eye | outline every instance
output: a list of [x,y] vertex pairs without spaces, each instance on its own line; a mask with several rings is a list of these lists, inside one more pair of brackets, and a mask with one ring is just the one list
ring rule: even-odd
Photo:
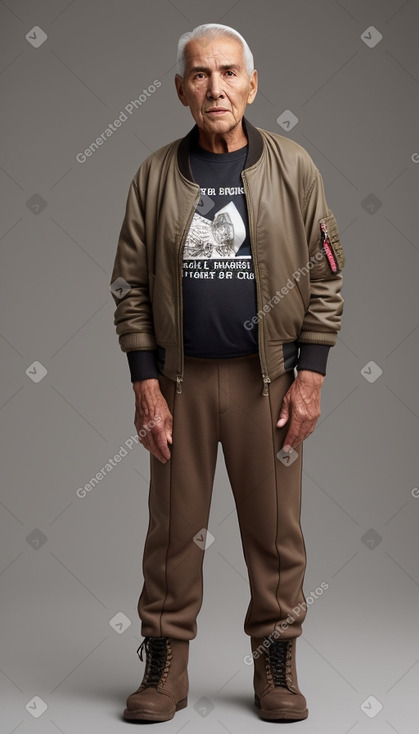
[[202,72],[198,72],[195,76],[195,78],[201,79],[204,78],[204,73]]
[[231,70],[227,70],[226,73],[228,75],[235,76],[234,72]]

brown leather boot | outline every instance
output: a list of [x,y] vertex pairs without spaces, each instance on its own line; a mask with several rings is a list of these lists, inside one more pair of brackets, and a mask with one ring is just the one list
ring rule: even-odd
[[[305,698],[298,687],[295,656],[296,638],[287,640],[267,638],[255,638],[251,637],[252,654],[258,650],[258,655],[254,655],[254,675],[255,705],[260,717],[265,720],[281,719],[286,720],[299,720],[308,718],[308,711]],[[264,640],[270,643],[268,647],[263,645]]]
[[189,683],[187,669],[189,653],[189,640],[178,640],[171,638],[145,637],[137,652],[141,661],[144,646],[146,650],[146,664],[142,682],[138,689],[128,697],[123,717],[128,720],[168,721],[174,717],[175,712],[186,707]]

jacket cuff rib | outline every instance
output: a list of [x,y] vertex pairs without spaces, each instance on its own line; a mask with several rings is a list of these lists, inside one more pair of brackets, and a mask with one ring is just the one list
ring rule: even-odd
[[156,354],[155,350],[132,350],[127,353],[128,362],[131,376],[131,382],[139,381],[141,380],[157,378],[159,374],[156,362]]
[[328,356],[331,345],[307,343],[299,343],[300,350],[299,357],[297,366],[297,370],[308,370],[320,373],[326,376],[326,368]]

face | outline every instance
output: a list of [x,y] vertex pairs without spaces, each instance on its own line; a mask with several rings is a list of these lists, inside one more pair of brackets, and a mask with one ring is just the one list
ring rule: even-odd
[[241,122],[247,105],[253,102],[257,91],[257,72],[253,71],[250,78],[245,66],[242,44],[238,40],[220,35],[213,39],[203,38],[190,41],[185,48],[185,69],[183,79],[177,74],[175,80],[178,95],[183,104],[190,107],[193,118],[202,132],[209,135],[222,135],[231,131]]

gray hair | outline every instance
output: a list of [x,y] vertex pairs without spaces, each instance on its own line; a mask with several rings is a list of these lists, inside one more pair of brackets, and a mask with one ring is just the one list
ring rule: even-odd
[[214,23],[210,23],[197,26],[194,30],[184,33],[180,38],[178,43],[177,62],[177,72],[182,78],[185,70],[185,47],[189,41],[204,37],[209,38],[215,38],[218,34],[233,38],[240,41],[243,51],[246,69],[250,77],[254,69],[254,64],[253,55],[246,41],[240,33],[234,29],[225,25]]

